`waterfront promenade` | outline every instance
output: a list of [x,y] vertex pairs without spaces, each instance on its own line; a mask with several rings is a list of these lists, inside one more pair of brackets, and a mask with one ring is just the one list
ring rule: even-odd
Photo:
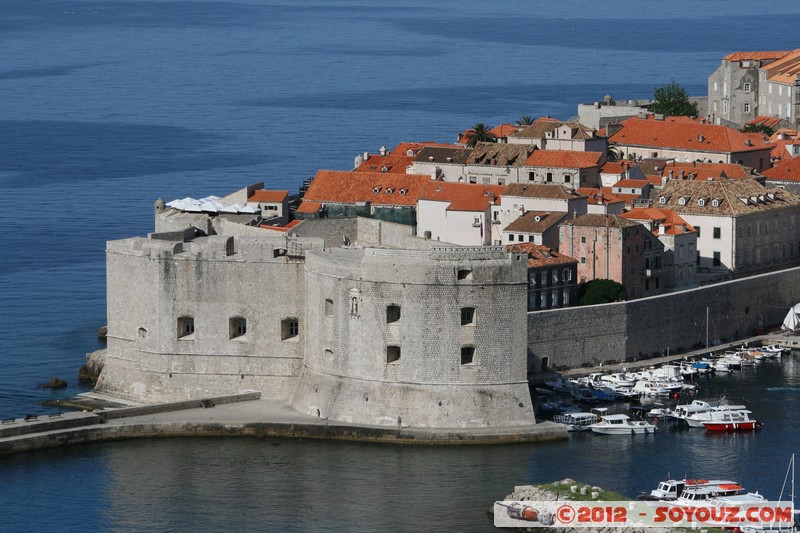
[[[76,444],[138,438],[208,436],[292,437],[300,438],[431,445],[490,444],[549,441],[568,438],[564,427],[550,422],[510,428],[418,428],[403,424],[397,427],[377,426],[362,426],[319,418],[300,413],[281,403],[259,399],[259,393],[243,393],[239,395],[164,404],[146,405],[140,404],[95,410],[5,420],[0,427],[0,454],[4,454]],[[77,401],[86,400],[87,404],[104,400],[118,402],[118,399],[90,393]]]

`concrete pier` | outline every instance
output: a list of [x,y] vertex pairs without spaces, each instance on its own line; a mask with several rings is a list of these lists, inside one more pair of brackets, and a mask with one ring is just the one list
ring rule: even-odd
[[47,415],[41,415],[35,420],[18,419],[0,426],[0,454],[5,454],[77,444],[139,438],[209,436],[286,437],[430,445],[494,444],[551,441],[568,438],[564,426],[548,422],[512,428],[421,428],[405,425],[399,427],[379,426],[366,426],[337,422],[300,413],[279,402],[260,399],[258,392],[164,404],[143,405],[86,412],[67,413],[51,418]]

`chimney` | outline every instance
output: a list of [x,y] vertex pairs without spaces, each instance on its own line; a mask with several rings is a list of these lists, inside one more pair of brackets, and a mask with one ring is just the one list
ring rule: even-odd
[[671,179],[673,178],[673,170],[669,170],[668,174],[668,178]]
[[702,135],[698,135],[698,141],[701,143],[703,143],[705,139],[703,135],[701,134]]
[[684,179],[684,171],[682,170],[680,171],[679,172],[679,179]]
[[665,226],[662,224],[659,225],[658,234],[660,235],[664,235],[665,233]]
[[692,161],[691,167],[692,166],[694,169],[696,166],[696,161]]
[[368,152],[364,152],[363,157],[364,161],[367,161],[369,157],[369,153]]
[[387,151],[386,147],[382,145],[379,151],[379,152],[381,156],[385,156]]

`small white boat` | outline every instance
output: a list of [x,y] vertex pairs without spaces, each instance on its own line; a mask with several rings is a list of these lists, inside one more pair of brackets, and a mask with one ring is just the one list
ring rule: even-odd
[[724,419],[727,413],[738,412],[745,410],[747,406],[741,405],[721,405],[713,409],[705,412],[692,414],[684,419],[690,427],[698,428],[705,427],[705,423]]
[[666,414],[668,417],[682,420],[694,414],[710,411],[717,407],[720,403],[716,402],[711,403],[701,400],[693,400],[690,404],[678,405],[674,409],[668,410]]
[[716,487],[722,485],[734,485],[735,481],[725,480],[691,479],[676,480],[668,479],[659,483],[658,487],[649,493],[642,493],[637,496],[638,500],[663,501],[670,501],[675,500],[682,495],[685,489],[697,487]]
[[554,416],[553,419],[555,422],[563,424],[567,426],[567,431],[571,432],[584,431],[589,430],[591,425],[598,422],[598,415],[594,413],[582,412],[575,413],[566,413]]
[[600,380],[607,383],[611,384],[615,386],[629,387],[633,387],[635,385],[636,379],[630,375],[626,373],[612,373],[600,376]]
[[600,434],[611,435],[649,434],[656,432],[656,426],[648,422],[631,420],[629,416],[622,414],[614,414],[610,415],[605,415],[601,417],[601,421],[591,425],[590,428],[592,432]]

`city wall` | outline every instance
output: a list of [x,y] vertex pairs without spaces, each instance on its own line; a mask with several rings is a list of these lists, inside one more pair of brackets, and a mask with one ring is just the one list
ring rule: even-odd
[[708,309],[708,339],[730,340],[752,336],[758,328],[771,328],[781,323],[789,308],[800,301],[800,267],[785,270],[643,299],[588,307],[577,307],[528,313],[528,348],[529,366],[532,371],[541,371],[543,361],[552,370],[608,363],[639,360],[680,353],[706,346],[706,317]]

